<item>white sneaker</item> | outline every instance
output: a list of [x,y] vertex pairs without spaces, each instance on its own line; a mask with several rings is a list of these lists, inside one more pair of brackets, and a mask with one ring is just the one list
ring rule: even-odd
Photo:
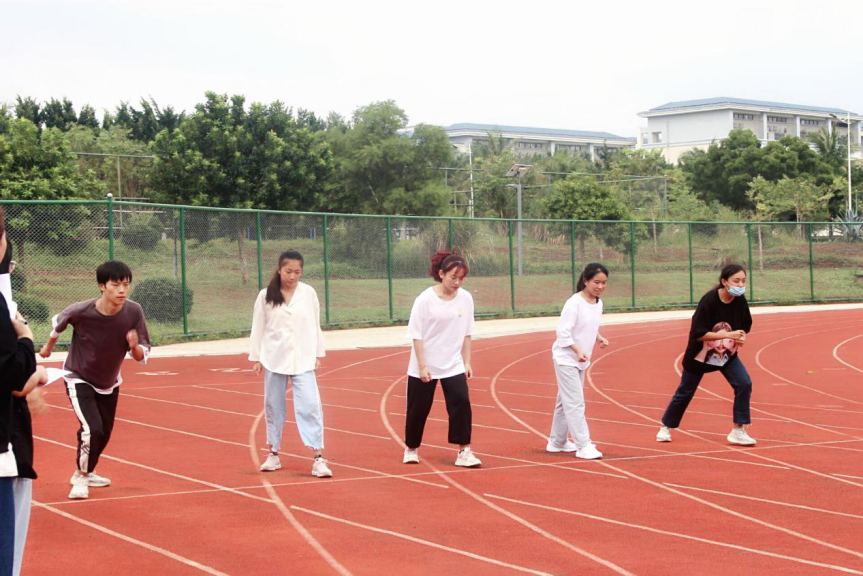
[[327,465],[327,460],[321,457],[322,458],[315,458],[312,469],[312,475],[319,478],[332,477],[333,475],[332,471]]
[[481,466],[481,462],[473,453],[470,447],[469,447],[459,451],[455,463],[456,466],[467,467],[477,467]]
[[575,456],[578,458],[591,460],[594,459],[599,459],[603,457],[602,453],[598,450],[594,444],[590,444],[585,447],[577,450]]
[[560,444],[549,439],[546,447],[546,451],[550,453],[575,452],[577,448],[574,442],[567,440],[564,444]]
[[662,426],[658,432],[656,436],[656,442],[671,442],[672,440],[670,429],[666,426]]
[[100,476],[94,472],[93,472],[88,475],[83,475],[77,468],[70,479],[70,485],[74,486],[77,479],[81,477],[86,477],[88,480],[88,487],[105,487],[111,485],[111,480],[107,478]]
[[418,451],[415,449],[406,448],[404,452],[403,463],[406,464],[418,464],[419,462]]
[[260,471],[274,471],[280,469],[281,465],[280,460],[278,455],[271,452],[267,456],[265,461],[260,467]]
[[747,446],[752,446],[756,445],[756,440],[750,437],[743,427],[739,428],[733,428],[727,437],[727,441],[732,444]]
[[82,475],[78,476],[72,486],[72,488],[68,496],[69,499],[87,499],[89,496],[89,484],[87,475]]

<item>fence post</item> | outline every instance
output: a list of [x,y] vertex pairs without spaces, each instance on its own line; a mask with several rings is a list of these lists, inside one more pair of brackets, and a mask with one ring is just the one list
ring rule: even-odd
[[185,208],[181,207],[180,210],[180,235],[181,257],[181,272],[182,284],[181,288],[182,294],[183,320],[183,334],[187,336],[188,332],[187,296],[186,292],[187,288],[186,267],[185,244]]
[[812,238],[813,234],[812,224],[811,221],[808,225],[809,262],[810,288],[810,293],[811,301],[814,302],[815,300],[814,283],[814,270],[813,247],[813,242]]
[[510,279],[511,297],[511,310],[514,314],[516,310],[515,297],[515,281],[513,255],[513,227],[511,219],[508,223],[509,260]]
[[109,250],[109,260],[114,260],[114,241],[113,218],[113,195],[109,192],[107,195],[107,224],[108,228]]
[[631,251],[631,307],[635,308],[636,304],[635,289],[635,257],[636,253],[635,238],[635,226],[634,222],[630,222]]
[[323,249],[324,271],[325,295],[325,318],[326,324],[330,325],[330,304],[329,281],[328,258],[328,220],[327,215],[323,215]]
[[386,241],[387,257],[388,298],[389,306],[389,316],[391,323],[394,319],[393,308],[393,285],[392,264],[391,225],[391,217],[386,217],[386,231],[387,237]]
[[576,256],[575,251],[575,222],[570,220],[570,233],[571,255],[571,267],[572,287],[572,291],[573,295],[576,291],[577,285]]
[[690,304],[694,304],[694,283],[693,260],[692,233],[692,222],[688,222],[688,240],[689,262],[689,286]]
[[263,286],[262,250],[261,218],[260,212],[256,212],[257,245],[257,256],[258,278],[258,289],[261,290]]
[[754,292],[754,279],[752,271],[752,245],[751,224],[747,223],[746,228],[748,247],[748,282],[750,290],[750,294],[749,299],[753,302],[755,301]]
[[448,243],[449,251],[452,252],[454,244],[454,238],[453,221],[450,217],[448,220]]

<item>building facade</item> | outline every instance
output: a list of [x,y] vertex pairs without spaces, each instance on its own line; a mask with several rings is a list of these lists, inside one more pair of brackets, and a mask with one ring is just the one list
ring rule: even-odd
[[640,129],[637,147],[661,150],[668,162],[677,162],[682,154],[694,148],[707,149],[712,142],[726,138],[732,129],[750,130],[763,144],[781,139],[785,134],[805,138],[808,133],[824,129],[830,132],[836,131],[839,138],[843,140],[850,137],[852,150],[861,146],[861,123],[863,116],[856,113],[840,109],[720,97],[715,98],[667,103],[637,115],[647,119],[647,127]]
[[450,141],[461,153],[476,152],[478,145],[489,144],[489,136],[502,138],[504,145],[509,147],[517,154],[527,155],[544,154],[552,155],[559,152],[574,154],[584,154],[596,161],[598,152],[604,148],[613,153],[622,149],[630,149],[635,147],[637,139],[623,137],[604,132],[594,132],[573,130],[507,126],[484,124],[460,123],[444,128]]

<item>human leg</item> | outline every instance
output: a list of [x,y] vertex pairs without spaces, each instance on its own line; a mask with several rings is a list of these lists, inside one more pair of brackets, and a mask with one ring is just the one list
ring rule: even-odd
[[15,511],[14,490],[13,486],[14,478],[10,477],[0,477],[0,574],[11,574],[14,562],[15,538]]
[[16,576],[20,574],[27,534],[30,520],[32,497],[32,479],[26,478],[15,478],[13,484],[13,488],[15,508],[14,559],[12,574]]
[[285,422],[287,413],[286,404],[286,395],[288,376],[271,372],[264,368],[264,408],[267,431],[267,442],[271,447],[272,453],[279,453],[283,426]]
[[314,371],[309,371],[304,373],[291,376],[295,417],[300,435],[304,445],[319,453],[324,449],[324,426],[322,405]]
[[410,450],[415,450],[421,445],[425,425],[433,403],[437,381],[423,382],[418,378],[408,376],[407,387],[405,430],[405,444]]
[[449,419],[448,442],[452,444],[457,444],[463,448],[471,444],[472,417],[467,380],[465,374],[461,374],[440,380]]
[[750,404],[752,389],[752,384],[751,379],[744,365],[737,355],[720,371],[734,390],[733,419],[733,423],[739,426],[751,424]]
[[94,434],[91,429],[91,443],[89,459],[89,472],[93,472],[98,463],[99,458],[106,448],[110,440],[114,425],[119,395],[119,388],[115,388],[111,394],[94,394],[94,399],[99,415],[99,419],[101,423],[101,430]]
[[665,427],[673,429],[678,427],[687,408],[698,387],[703,376],[702,374],[693,373],[683,370],[680,383],[668,406],[662,418],[662,422]]
[[562,408],[564,421],[575,442],[576,448],[581,449],[591,445],[589,429],[585,415],[585,405],[583,391],[583,371],[573,366],[560,365],[556,361],[554,365],[559,389],[558,394]]

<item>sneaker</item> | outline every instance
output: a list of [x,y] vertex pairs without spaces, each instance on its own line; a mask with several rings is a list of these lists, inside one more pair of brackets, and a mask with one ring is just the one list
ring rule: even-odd
[[594,459],[601,459],[603,455],[600,451],[599,452],[594,444],[590,444],[585,447],[577,450],[575,456],[578,458],[591,460]]
[[87,499],[89,495],[89,486],[88,475],[80,474],[75,480],[72,486],[72,488],[68,496],[69,499]]
[[671,434],[669,428],[665,426],[661,427],[656,436],[656,442],[671,442],[672,440]]
[[77,468],[70,479],[70,485],[74,486],[77,479],[83,477],[88,478],[88,487],[105,487],[111,485],[111,480],[107,478],[100,476],[94,472],[87,475],[82,474]]
[[267,456],[265,461],[260,467],[260,471],[275,471],[281,468],[280,460],[278,455],[271,452]]
[[477,467],[481,466],[481,462],[473,453],[470,447],[469,447],[459,451],[455,464],[456,466],[467,467]]
[[546,449],[547,452],[551,453],[572,452],[576,452],[577,448],[575,444],[571,441],[567,440],[564,444],[560,444],[555,442],[550,439],[547,444]]
[[756,440],[750,437],[743,427],[739,428],[733,428],[727,437],[727,441],[732,444],[747,446],[752,446],[756,445]]
[[418,451],[415,449],[406,448],[404,452],[403,463],[406,464],[418,464],[419,462]]
[[327,460],[321,457],[316,459],[315,457],[312,469],[312,475],[319,478],[332,477],[333,475],[331,470],[327,465]]

